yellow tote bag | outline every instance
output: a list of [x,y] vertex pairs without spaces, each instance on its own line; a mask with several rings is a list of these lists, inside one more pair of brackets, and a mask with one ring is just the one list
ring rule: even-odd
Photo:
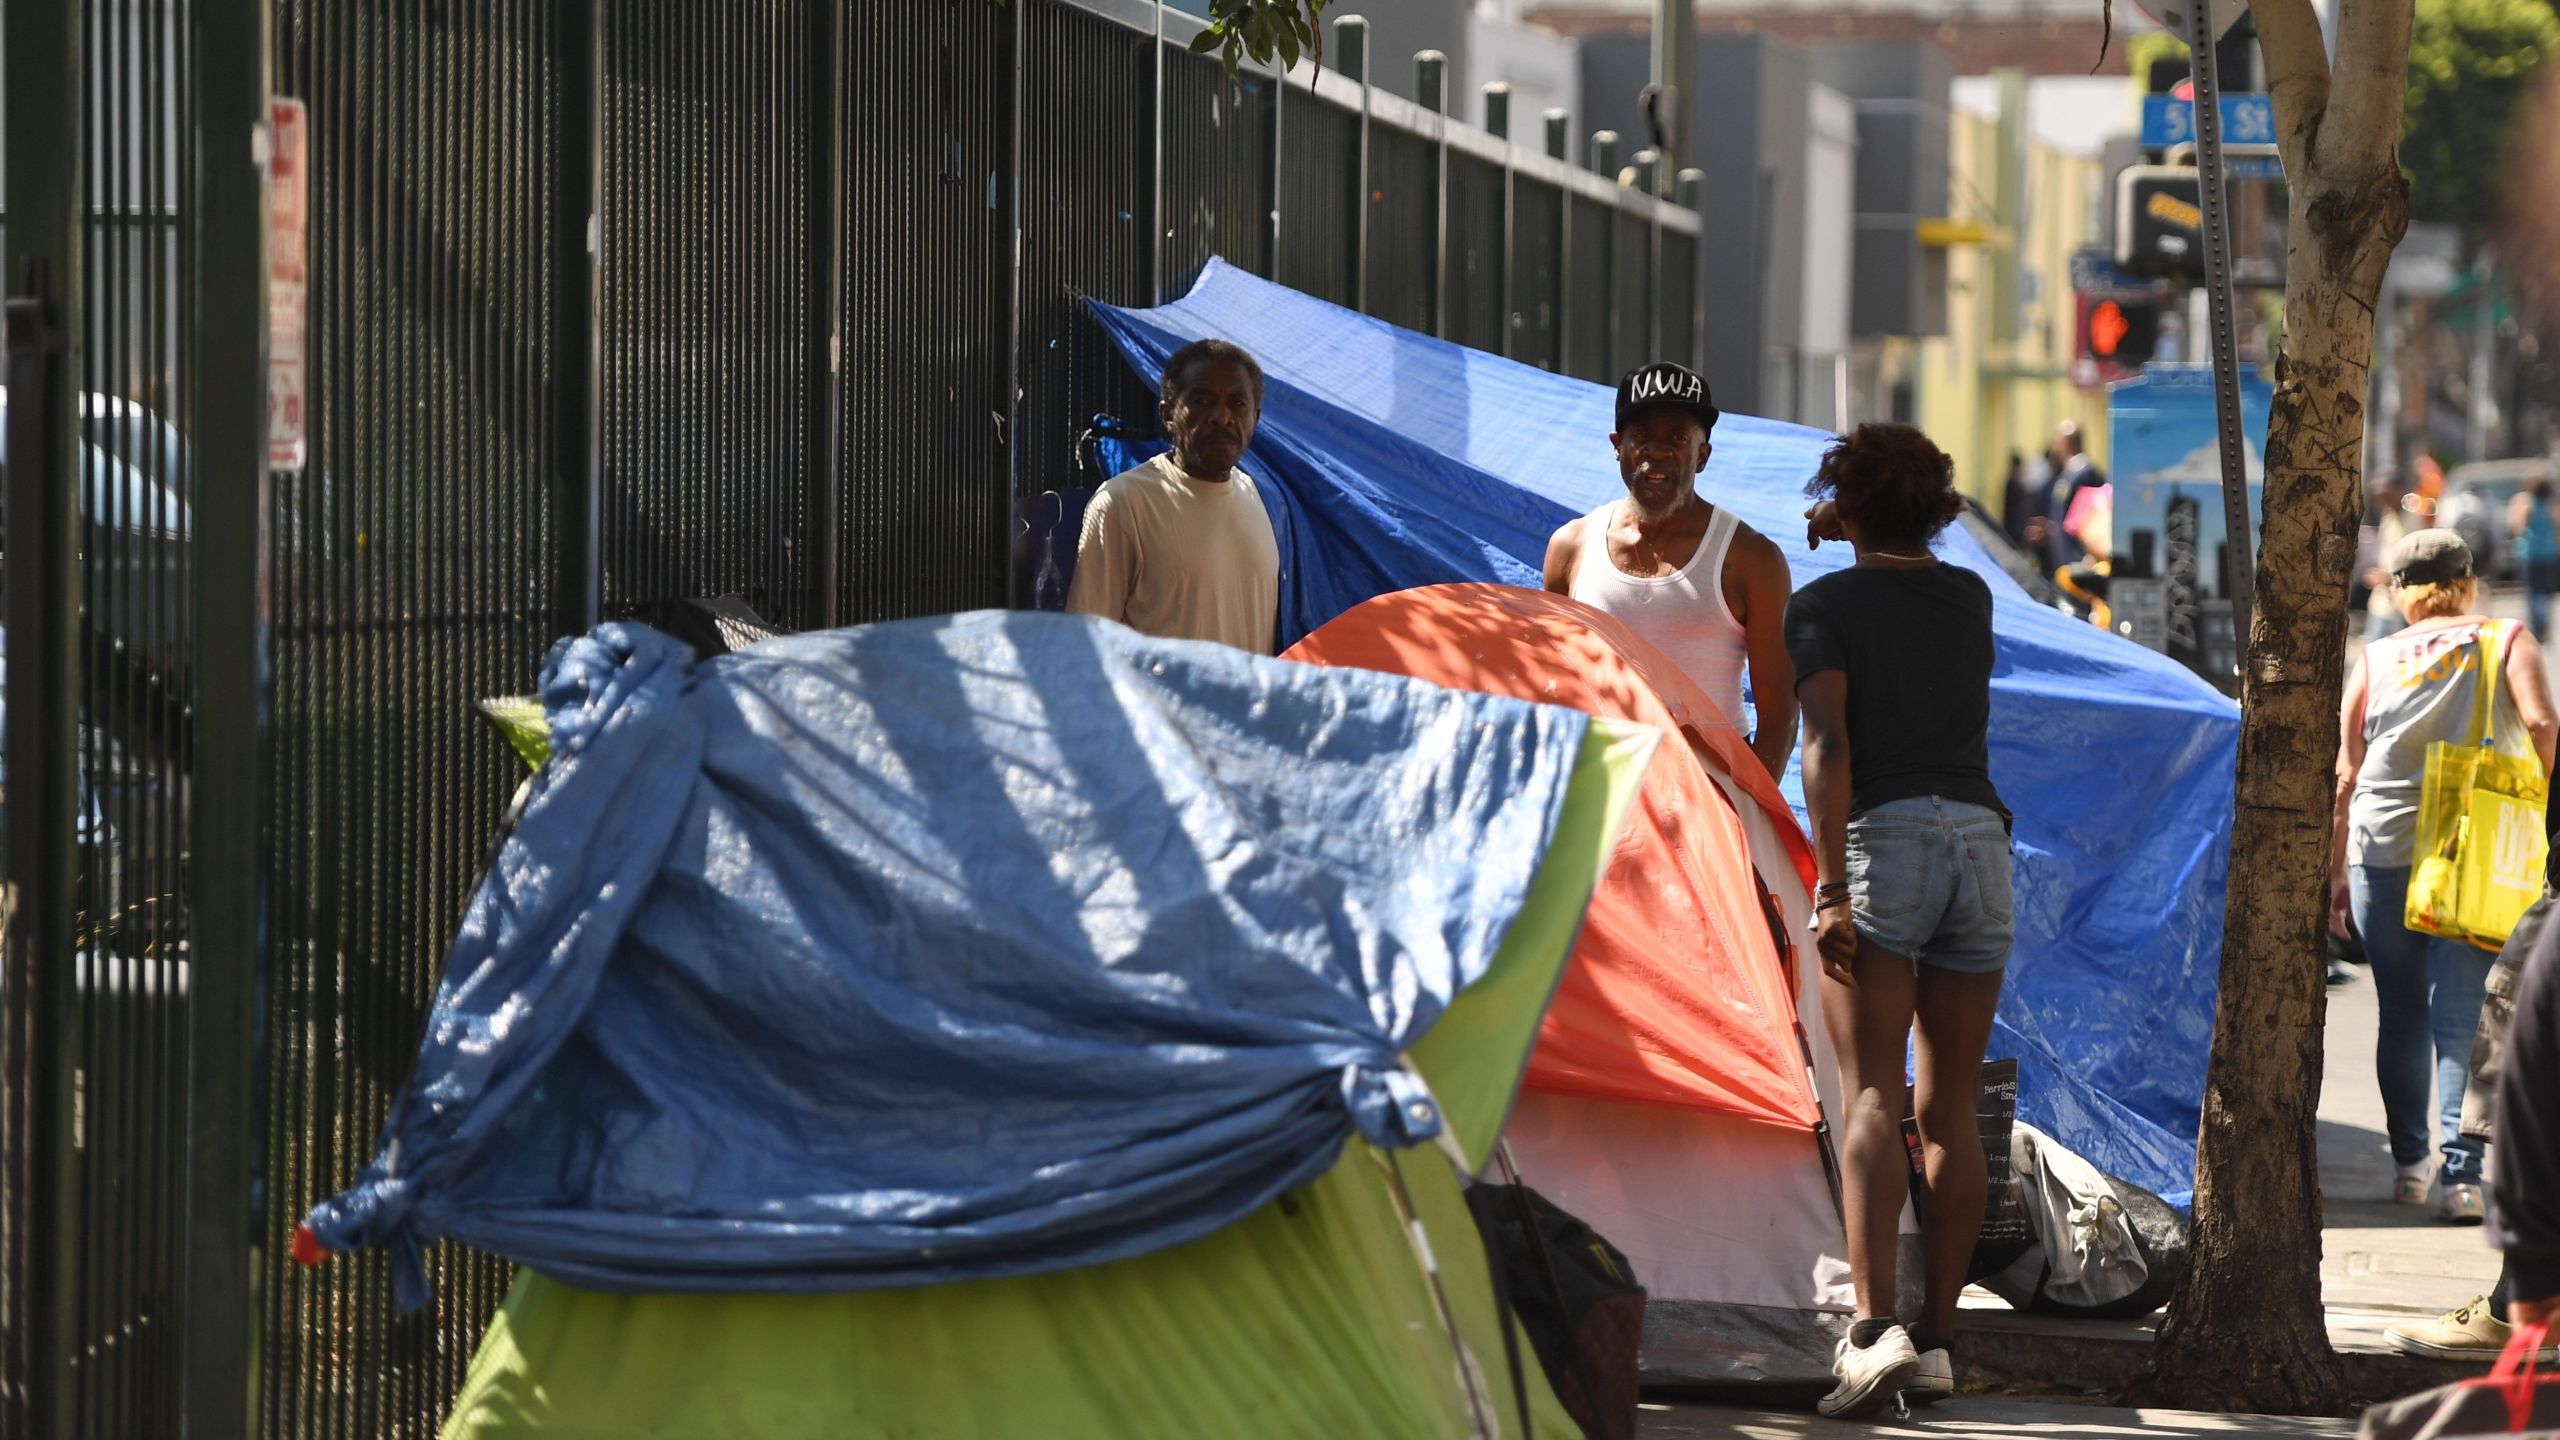
[[2493,952],[2503,944],[2526,909],[2541,895],[2548,846],[2545,819],[2548,780],[2537,761],[2495,749],[2495,699],[2501,678],[2499,631],[2483,631],[2471,725],[2462,742],[2439,742],[2428,747],[2418,819],[2416,859],[2403,920],[2411,930],[2459,939]]

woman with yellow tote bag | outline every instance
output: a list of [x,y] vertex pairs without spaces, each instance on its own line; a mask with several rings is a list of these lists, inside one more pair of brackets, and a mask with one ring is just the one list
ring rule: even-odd
[[[2530,888],[2540,873],[2516,828],[2519,808],[2539,819],[2541,787],[2531,782],[2549,774],[2559,727],[2538,641],[2520,625],[2473,612],[2478,590],[2468,549],[2453,531],[2434,528],[2406,535],[2393,545],[2385,564],[2407,629],[2368,645],[2344,693],[2332,875],[2332,927],[2342,933],[2350,915],[2369,955],[2381,1014],[2375,1064],[2397,1176],[2395,1200],[2425,1205],[2437,1171],[2428,1103],[2431,1075],[2441,1118],[2443,1184],[2439,1214],[2455,1224],[2482,1219],[2483,1146],[2460,1136],[2459,1116],[2467,1062],[2492,956],[2466,937],[2496,929],[2500,854],[2512,849]],[[2413,908],[2413,869],[2422,877]]]

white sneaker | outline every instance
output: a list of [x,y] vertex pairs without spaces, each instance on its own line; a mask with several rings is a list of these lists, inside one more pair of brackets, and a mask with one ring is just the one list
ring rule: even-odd
[[1874,1343],[1861,1349],[1846,1335],[1838,1343],[1833,1370],[1840,1383],[1817,1404],[1820,1414],[1833,1418],[1860,1418],[1873,1413],[1907,1387],[1920,1368],[1921,1360],[1904,1326],[1894,1324]]
[[1945,1347],[1918,1352],[1918,1369],[1903,1388],[1903,1397],[1911,1404],[1927,1404],[1952,1397],[1955,1391],[1951,1354]]

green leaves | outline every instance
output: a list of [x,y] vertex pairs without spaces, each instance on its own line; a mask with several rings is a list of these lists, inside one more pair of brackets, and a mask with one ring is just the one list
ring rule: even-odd
[[2496,224],[2513,199],[2519,161],[2536,139],[2521,133],[2537,74],[2560,48],[2560,22],[2546,0],[2419,0],[2415,7],[2400,159],[2410,178],[2413,218],[2459,224],[2478,232]]
[[1328,0],[1212,0],[1209,24],[1189,45],[1191,53],[1220,55],[1232,81],[1239,77],[1244,60],[1249,56],[1257,63],[1293,69],[1304,56],[1311,56],[1321,65],[1321,11]]
[[492,698],[481,701],[477,709],[494,726],[530,768],[538,770],[549,758],[550,732],[540,701],[534,696]]

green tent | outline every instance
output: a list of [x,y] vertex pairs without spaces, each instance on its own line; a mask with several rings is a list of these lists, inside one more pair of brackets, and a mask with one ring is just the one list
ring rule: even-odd
[[[608,1294],[574,1288],[525,1269],[485,1337],[443,1434],[450,1440],[526,1434],[620,1440],[643,1437],[1238,1436],[1519,1436],[1521,1428],[1484,1254],[1452,1156],[1424,1149],[1392,1155],[1355,1138],[1322,1179],[1207,1237],[1131,1260],[1033,1277],[819,1295]],[[1465,991],[1407,1057],[1441,1101],[1458,1155],[1480,1169],[1498,1139],[1546,1005],[1658,738],[1650,728],[1596,719],[1583,745],[1548,855],[1487,976]],[[1577,1436],[1524,1339],[1520,1342],[1536,1436]]]

